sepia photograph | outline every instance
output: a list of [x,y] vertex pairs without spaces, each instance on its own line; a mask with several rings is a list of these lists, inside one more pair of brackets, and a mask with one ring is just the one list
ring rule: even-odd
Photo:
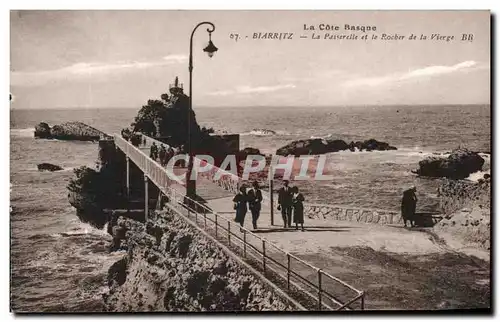
[[10,198],[10,311],[14,314],[30,313],[233,312],[351,314],[382,313],[492,313],[491,199],[492,179],[491,35],[493,15],[487,10],[10,10],[10,23]]

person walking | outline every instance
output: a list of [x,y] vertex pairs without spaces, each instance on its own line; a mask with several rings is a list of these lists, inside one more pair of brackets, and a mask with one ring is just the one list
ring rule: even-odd
[[301,230],[304,231],[304,208],[303,203],[305,200],[304,196],[299,192],[299,188],[295,186],[295,187],[292,188],[293,195],[292,193],[293,216],[293,222],[294,222],[296,226],[296,230],[298,230],[298,224],[301,224]]
[[167,152],[164,145],[162,143],[159,150],[159,159],[161,166],[163,166],[167,163],[165,163],[166,158],[166,154]]
[[414,186],[409,189],[405,190],[403,193],[401,208],[401,214],[404,223],[404,227],[408,227],[406,223],[409,220],[411,227],[414,227],[415,219],[416,205],[418,200],[416,196],[416,187]]
[[281,210],[281,212],[284,224],[284,228],[291,227],[292,198],[292,194],[289,184],[288,180],[283,180],[283,187],[279,189],[278,194],[278,210]]
[[254,180],[252,189],[248,191],[248,193],[249,207],[252,215],[252,219],[253,229],[257,229],[257,223],[259,216],[260,218],[261,204],[263,199],[262,194],[262,192],[257,181],[255,181]]
[[244,221],[248,208],[247,209],[248,196],[246,192],[246,189],[243,185],[239,190],[238,194],[233,198],[234,206],[235,211],[236,209],[236,214],[235,221],[238,222],[243,228],[244,222]]
[[158,150],[156,145],[155,142],[153,142],[150,148],[150,158],[154,160],[156,160],[158,155],[156,154],[158,154]]

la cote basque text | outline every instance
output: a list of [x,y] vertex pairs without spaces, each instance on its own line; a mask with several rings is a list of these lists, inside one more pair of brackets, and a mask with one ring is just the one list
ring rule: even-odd
[[312,25],[304,24],[303,26],[303,30],[308,31],[338,31],[342,29],[342,30],[351,31],[360,31],[362,32],[377,31],[377,27],[375,26],[359,25],[353,25],[349,24],[339,25],[322,23],[317,25]]

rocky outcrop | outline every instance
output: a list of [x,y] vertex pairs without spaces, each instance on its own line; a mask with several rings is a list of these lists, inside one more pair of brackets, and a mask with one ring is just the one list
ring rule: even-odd
[[388,143],[380,141],[378,141],[374,139],[368,139],[370,140],[351,142],[348,146],[349,150],[354,151],[355,151],[356,147],[359,151],[367,150],[365,151],[380,151],[393,150],[397,150],[397,148],[388,144]]
[[444,215],[444,219],[439,222],[434,228],[435,233],[444,238],[450,236],[461,241],[463,245],[482,248],[488,250],[490,249],[491,219],[491,175],[485,174],[484,178],[474,182],[467,180],[454,180],[444,179],[438,189],[438,196],[440,199],[440,212]]
[[63,140],[93,141],[98,141],[99,139],[107,137],[105,133],[94,128],[81,122],[67,122],[59,125],[55,125],[51,128],[47,123],[41,122],[35,128],[34,134],[36,138],[54,139]]
[[481,179],[476,182],[465,180],[452,180],[444,179],[438,188],[437,194],[439,198],[439,211],[446,216],[447,216],[466,207],[469,208],[476,206],[486,209],[490,209],[491,205],[491,176],[486,173],[484,179]]
[[313,155],[349,150],[353,152],[357,150],[360,151],[372,151],[376,150],[380,151],[391,150],[397,150],[397,148],[388,144],[388,143],[375,140],[376,139],[371,139],[364,141],[351,142],[349,144],[342,140],[334,139],[325,139],[315,138],[313,139],[297,140],[290,143],[283,147],[279,148],[276,152],[277,155],[287,156],[292,155],[296,156],[303,155]]
[[178,216],[169,211],[165,211],[151,216],[155,219],[145,225],[125,218],[120,218],[116,224],[125,227],[126,242],[129,254],[110,268],[108,276],[109,292],[103,296],[107,311],[133,312],[140,311],[183,311],[187,312],[208,311],[232,311],[293,310],[291,304],[277,294],[274,290],[251,273],[248,269],[228,255],[216,244]]
[[37,167],[39,171],[49,171],[53,172],[54,171],[58,171],[63,170],[63,168],[57,165],[52,164],[48,163],[40,163],[42,164],[38,164]]
[[446,158],[432,157],[427,158],[419,162],[419,169],[412,172],[420,176],[431,177],[445,177],[451,179],[465,179],[472,173],[482,170],[485,160],[477,153],[464,148],[460,148],[452,151],[450,155]]
[[259,155],[263,156],[259,149],[250,147],[246,147],[238,152],[237,157],[238,160],[246,160],[247,156],[250,155]]
[[44,122],[42,122],[35,126],[35,129],[34,136],[38,138],[51,138],[50,127],[47,123]]
[[[125,174],[126,170],[125,159],[121,153],[116,150],[113,140],[103,140],[99,142],[99,157],[96,170],[85,166],[74,169],[74,176],[70,181],[67,188],[69,190],[68,197],[70,204],[77,209],[77,215],[81,221],[88,223],[99,229],[103,228],[108,219],[103,210],[106,209],[126,208]],[[142,176],[137,168],[131,166],[131,173],[130,180],[140,188],[144,186]],[[143,184],[136,184],[140,182]]]

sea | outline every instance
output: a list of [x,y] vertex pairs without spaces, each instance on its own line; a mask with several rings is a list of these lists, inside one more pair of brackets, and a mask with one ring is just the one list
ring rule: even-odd
[[[398,210],[402,191],[412,185],[416,185],[419,202],[416,211],[437,212],[437,190],[440,180],[417,178],[410,170],[418,168],[418,162],[429,156],[446,156],[452,149],[463,147],[482,152],[486,160],[484,171],[489,171],[489,155],[491,144],[491,105],[447,105],[443,106],[367,106],[333,107],[194,107],[198,123],[221,132],[240,134],[240,147],[255,147],[266,153],[274,153],[277,149],[294,140],[313,138],[338,138],[348,142],[374,139],[387,142],[399,149],[393,151],[353,152],[348,151],[329,154],[327,164],[333,176],[332,180],[296,182],[308,202],[350,205],[359,207]],[[12,109],[10,115],[10,166],[11,308],[17,312],[66,311],[103,311],[102,296],[107,286],[106,276],[109,266],[125,254],[121,252],[109,253],[107,247],[111,238],[106,232],[80,222],[68,201],[66,187],[73,174],[73,169],[84,165],[95,167],[98,149],[97,143],[35,139],[33,135],[35,125],[42,121],[53,125],[68,121],[80,121],[110,134],[130,125],[140,108],[123,108],[81,109],[69,108],[34,110]],[[36,165],[45,162],[62,166],[65,170],[57,172],[39,172]],[[481,177],[480,173],[470,177],[474,179]]]

